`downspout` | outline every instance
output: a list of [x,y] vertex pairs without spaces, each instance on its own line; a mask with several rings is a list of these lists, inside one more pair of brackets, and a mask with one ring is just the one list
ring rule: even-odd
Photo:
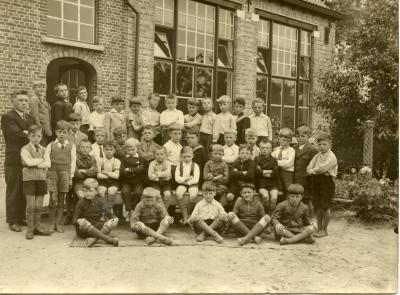
[[133,87],[134,95],[137,96],[138,94],[138,73],[139,49],[139,38],[140,32],[139,28],[140,24],[140,15],[139,11],[136,10],[133,3],[133,0],[127,0],[127,4],[132,10],[136,15],[136,23],[135,50],[135,62],[134,81],[134,89]]

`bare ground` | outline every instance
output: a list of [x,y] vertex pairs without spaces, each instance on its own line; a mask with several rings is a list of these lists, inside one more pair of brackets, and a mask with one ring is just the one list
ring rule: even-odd
[[[285,246],[280,249],[248,249],[195,246],[189,247],[125,247],[115,248],[101,247],[88,249],[84,248],[70,248],[69,245],[75,234],[71,226],[67,227],[65,234],[55,234],[51,237],[36,237],[30,241],[25,240],[25,232],[17,233],[9,231],[5,223],[0,227],[1,244],[0,249],[0,293],[23,293],[27,292],[44,293],[57,293],[76,292],[83,293],[154,292],[233,292],[240,293],[244,292],[315,293],[320,292],[339,293],[343,292],[370,293],[392,293],[397,291],[398,237],[389,226],[368,226],[357,223],[352,225],[341,219],[334,219],[331,223],[329,237],[318,240],[319,251],[304,251],[291,246]],[[0,220],[5,221],[4,204],[4,190],[1,190],[0,211]]]

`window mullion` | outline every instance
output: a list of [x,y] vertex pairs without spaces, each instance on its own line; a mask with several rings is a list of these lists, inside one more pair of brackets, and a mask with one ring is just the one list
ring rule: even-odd
[[268,63],[267,67],[268,71],[268,78],[267,83],[268,87],[267,92],[267,112],[266,112],[269,116],[270,112],[271,90],[272,70],[272,59],[273,43],[272,45],[273,39],[273,25],[272,21],[269,21],[269,55],[267,63]]
[[[219,17],[220,11],[218,6],[215,6],[215,14],[214,33],[214,62],[213,66],[214,70],[213,81],[214,86],[212,90],[212,96],[211,98],[213,101],[217,99],[216,94],[217,96],[217,89],[216,85],[217,81],[217,73],[218,57],[219,29]],[[216,105],[214,102],[214,109],[216,112]]]
[[172,78],[171,76],[172,83],[171,93],[176,93],[176,77],[177,57],[177,47],[178,49],[177,41],[178,21],[178,0],[174,0],[174,22],[173,27],[174,27],[172,36],[173,42],[174,50],[172,54],[173,59],[172,68]]
[[300,84],[300,75],[301,47],[301,37],[302,37],[300,28],[299,30],[298,28],[298,44],[297,48],[298,52],[297,57],[297,73],[296,86],[295,99],[294,126],[295,130],[298,126],[298,109],[299,103],[298,103]]

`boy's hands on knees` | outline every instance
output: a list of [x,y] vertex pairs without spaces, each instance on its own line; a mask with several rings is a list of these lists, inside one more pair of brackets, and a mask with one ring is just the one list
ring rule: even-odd
[[276,223],[275,230],[279,231],[280,230],[284,230],[285,228],[282,224],[278,223],[277,225]]
[[167,216],[166,219],[167,221],[170,225],[174,223],[174,218],[170,216]]
[[220,219],[225,222],[229,221],[228,220],[228,214],[227,213],[223,213],[220,215]]
[[229,212],[227,215],[227,217],[228,221],[233,222],[236,216],[237,215],[233,212]]

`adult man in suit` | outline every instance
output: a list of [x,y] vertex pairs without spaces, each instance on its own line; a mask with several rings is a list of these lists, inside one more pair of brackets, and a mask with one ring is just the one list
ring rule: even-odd
[[60,83],[55,85],[54,89],[57,99],[57,101],[53,104],[52,111],[52,118],[51,122],[53,130],[54,131],[56,124],[59,120],[63,120],[68,121],[69,119],[69,115],[74,112],[73,109],[72,105],[69,101],[69,93],[68,86]]
[[33,119],[35,124],[42,127],[43,131],[43,138],[41,143],[44,147],[50,142],[52,138],[51,119],[51,109],[50,105],[47,101],[45,96],[47,87],[46,81],[36,81],[33,86],[34,92],[34,96],[31,97],[29,101],[30,114]]
[[20,232],[21,230],[21,225],[24,225],[25,215],[26,200],[22,190],[23,181],[22,176],[22,163],[20,154],[21,148],[29,142],[28,137],[28,127],[35,123],[29,115],[25,113],[28,108],[28,104],[29,100],[26,91],[17,91],[12,93],[11,100],[13,109],[4,114],[1,118],[1,127],[6,144],[5,153],[5,160],[4,164],[6,187],[6,221],[9,225],[10,230]]

